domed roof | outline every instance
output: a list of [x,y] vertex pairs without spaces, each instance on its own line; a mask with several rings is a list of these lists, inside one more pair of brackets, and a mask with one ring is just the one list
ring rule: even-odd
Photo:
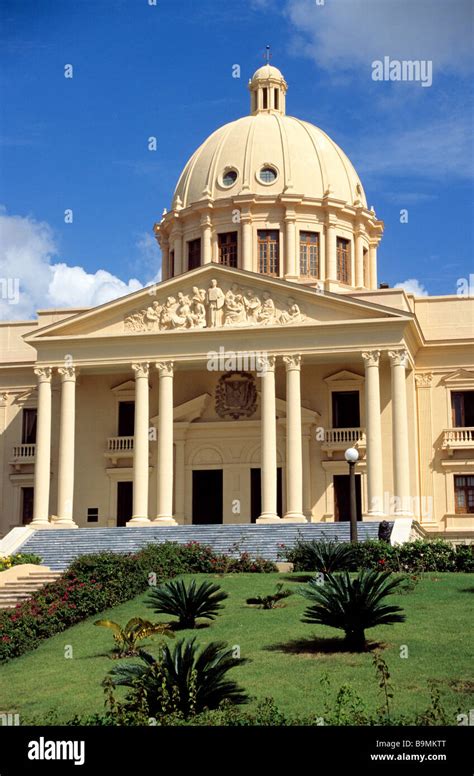
[[278,69],[267,64],[257,70],[249,84],[252,98],[252,114],[218,128],[196,151],[186,165],[180,177],[174,194],[173,207],[185,208],[206,198],[225,200],[243,193],[276,197],[284,193],[311,199],[320,199],[327,195],[350,205],[359,204],[367,208],[366,198],[358,176],[351,162],[339,146],[323,131],[310,123],[285,114],[286,81]]

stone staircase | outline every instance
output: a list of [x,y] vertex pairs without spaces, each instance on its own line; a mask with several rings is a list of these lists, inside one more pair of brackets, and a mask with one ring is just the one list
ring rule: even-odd
[[[43,563],[55,571],[63,571],[76,558],[82,555],[104,551],[123,553],[135,552],[148,543],[176,542],[183,543],[194,541],[211,546],[216,552],[235,555],[245,551],[253,557],[259,556],[276,562],[281,545],[292,546],[299,538],[306,541],[319,539],[350,541],[350,524],[345,522],[337,523],[278,524],[260,525],[252,524],[204,525],[134,528],[103,528],[51,529],[34,531],[16,551],[35,553],[43,559]],[[379,522],[362,522],[358,524],[359,540],[377,539]]]
[[[9,570],[11,572],[14,570],[18,572],[15,577],[11,576],[5,581],[0,580],[0,609],[8,608],[12,608],[23,601],[31,597],[33,593],[40,589],[45,585],[56,580],[61,575],[59,570],[53,571],[46,567],[40,566],[32,567],[28,565],[28,570],[22,571],[22,566],[16,566]],[[4,574],[9,574],[9,572],[1,572]]]

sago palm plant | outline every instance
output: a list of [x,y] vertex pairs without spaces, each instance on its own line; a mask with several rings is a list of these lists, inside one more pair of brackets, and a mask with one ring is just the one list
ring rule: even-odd
[[324,539],[319,540],[314,540],[300,544],[300,551],[304,568],[307,570],[320,572],[326,575],[338,571],[344,570],[348,568],[352,559],[353,549],[350,544]]
[[182,580],[170,581],[151,591],[146,603],[157,614],[169,614],[179,617],[179,628],[192,629],[196,627],[196,618],[202,618],[210,620],[215,618],[222,607],[221,602],[227,598],[228,594],[221,589],[219,585],[204,580],[198,587],[194,579],[188,585]]
[[156,659],[144,651],[140,651],[141,664],[120,664],[108,673],[114,685],[131,687],[132,691],[127,698],[130,710],[139,705],[145,700],[147,713],[153,717],[173,712],[180,712],[185,718],[200,713],[206,709],[217,709],[224,700],[233,704],[242,704],[248,701],[248,697],[237,683],[227,677],[228,670],[244,664],[247,660],[233,656],[233,650],[223,642],[211,642],[199,652],[194,638],[189,641],[179,640],[171,651],[167,645],[164,646],[161,658]]
[[113,637],[116,645],[115,652],[117,657],[133,656],[138,654],[138,642],[153,635],[159,634],[165,636],[173,638],[174,636],[168,625],[164,624],[153,623],[138,617],[130,619],[124,627],[114,621],[106,620],[97,620],[94,625],[108,628],[113,631]]
[[306,623],[326,625],[343,630],[345,634],[345,644],[350,651],[363,651],[366,646],[365,630],[380,625],[402,622],[406,619],[401,606],[384,604],[384,599],[398,589],[403,586],[403,579],[392,577],[391,572],[380,572],[376,570],[364,570],[352,579],[348,572],[333,575],[329,574],[323,585],[316,580],[312,580],[301,590],[301,594],[312,603],[306,610],[302,621]]

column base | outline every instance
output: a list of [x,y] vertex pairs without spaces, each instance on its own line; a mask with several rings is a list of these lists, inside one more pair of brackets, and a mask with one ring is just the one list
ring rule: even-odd
[[283,522],[288,523],[304,523],[308,522],[306,518],[303,513],[293,512],[289,512],[283,516]]
[[69,529],[79,528],[72,518],[61,518],[56,516],[52,516],[50,524],[52,528]]
[[53,527],[51,523],[49,520],[41,519],[37,520],[33,520],[29,525],[29,527],[33,529],[38,530],[48,529]]
[[178,524],[176,520],[171,516],[159,516],[154,518],[152,522],[152,526],[177,526]]
[[276,514],[265,513],[267,514],[262,514],[256,519],[256,523],[265,524],[278,523],[282,522],[280,517]]
[[386,513],[379,511],[375,511],[371,512],[362,515],[362,519],[367,522],[370,521],[378,522],[383,520],[387,520],[387,516]]
[[151,520],[147,517],[133,517],[128,521],[126,522],[125,527],[134,527],[151,526]]

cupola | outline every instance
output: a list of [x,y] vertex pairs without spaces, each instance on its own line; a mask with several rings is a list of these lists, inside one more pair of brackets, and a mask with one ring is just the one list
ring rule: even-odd
[[252,116],[263,112],[274,112],[284,115],[286,110],[286,100],[287,84],[283,75],[279,69],[273,66],[267,64],[257,69],[249,83],[249,88],[251,95],[251,103],[250,112]]

